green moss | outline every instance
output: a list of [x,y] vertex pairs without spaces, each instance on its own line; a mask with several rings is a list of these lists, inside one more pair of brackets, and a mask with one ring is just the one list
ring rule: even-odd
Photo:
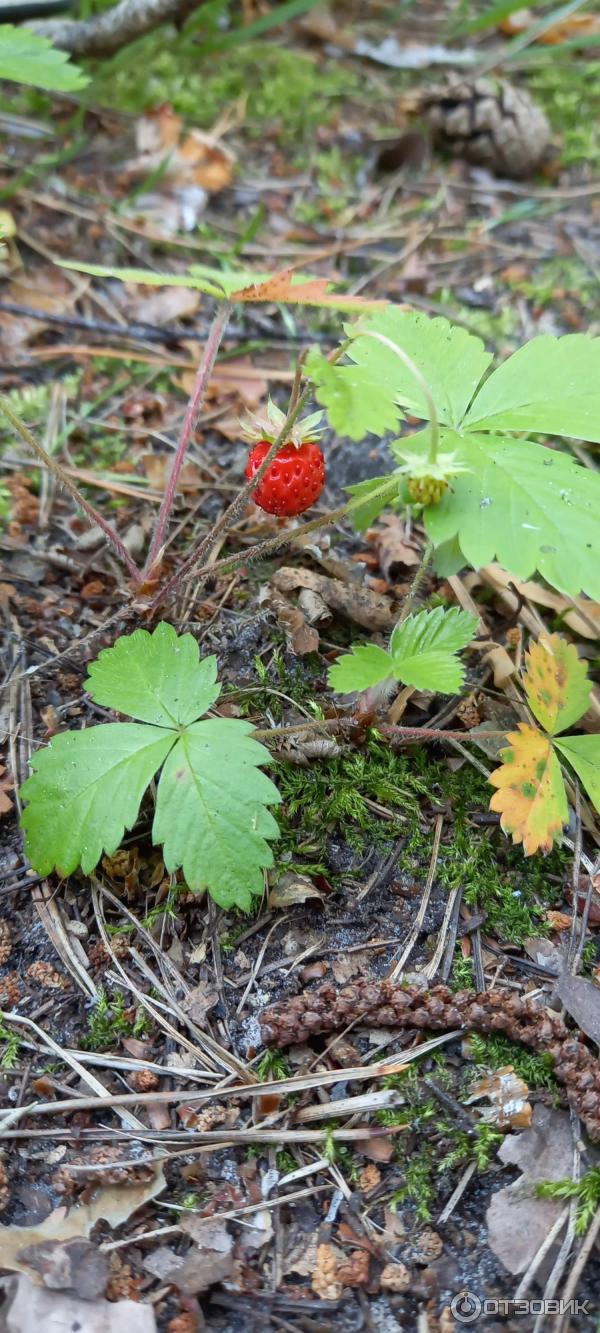
[[600,164],[600,67],[597,61],[574,61],[571,57],[561,60],[554,57],[537,69],[533,66],[528,72],[528,88],[544,107],[553,128],[562,139],[561,160],[565,165],[585,164],[593,174],[598,171]]
[[355,86],[355,74],[333,62],[323,65],[307,55],[268,43],[250,43],[199,58],[197,47],[187,34],[176,35],[172,30],[162,29],[123,49],[111,60],[100,63],[85,96],[92,104],[103,103],[135,114],[166,101],[179,113],[198,126],[210,128],[226,107],[245,98],[244,131],[255,138],[273,130],[281,143],[313,140],[315,129],[331,120],[335,112],[337,98],[351,93]]
[[[453,812],[445,827],[436,870],[435,886],[447,893],[462,886],[465,903],[486,913],[486,931],[505,943],[518,944],[533,934],[547,934],[546,910],[560,901],[563,876],[568,857],[566,851],[556,850],[546,858],[526,857],[498,829],[477,830],[471,817],[488,809],[491,788],[476,770],[467,765],[452,773],[444,760],[436,760],[425,748],[415,747],[395,754],[372,733],[364,748],[346,751],[337,758],[304,768],[280,763],[274,776],[284,801],[278,816],[282,834],[276,850],[282,869],[294,868],[309,873],[326,869],[330,842],[344,840],[356,853],[365,853],[372,847],[383,849],[396,839],[404,841],[397,867],[419,881],[425,878],[431,854],[432,835],[430,818],[425,824],[420,813],[424,804]],[[457,985],[472,985],[472,973],[457,960],[453,979]],[[392,818],[382,818],[369,802],[384,805]]]
[[578,1181],[567,1178],[559,1181],[541,1182],[535,1190],[539,1197],[555,1199],[569,1199],[573,1198],[577,1199],[576,1222],[576,1230],[578,1235],[584,1235],[588,1229],[600,1205],[600,1166],[595,1166],[588,1170]]
[[[530,1088],[544,1088],[558,1093],[558,1085],[554,1075],[552,1057],[547,1053],[535,1053],[506,1037],[500,1035],[486,1036],[476,1033],[471,1033],[468,1040],[470,1056],[476,1066],[476,1077],[509,1065],[513,1067],[516,1074],[526,1082]],[[469,1071],[468,1078],[469,1082],[473,1080],[473,1071]]]

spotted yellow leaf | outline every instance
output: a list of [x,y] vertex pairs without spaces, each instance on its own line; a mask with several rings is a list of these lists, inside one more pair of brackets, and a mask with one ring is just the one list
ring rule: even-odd
[[521,723],[517,732],[509,733],[507,737],[511,747],[501,751],[502,765],[490,775],[490,783],[497,788],[490,802],[490,808],[500,814],[503,831],[513,836],[514,843],[522,843],[525,854],[530,855],[539,850],[548,852],[559,837],[568,818],[567,799],[559,762],[553,748],[551,739],[529,725]]
[[544,729],[552,735],[562,732],[581,717],[588,707],[591,684],[588,678],[586,663],[579,658],[575,646],[557,634],[540,636],[539,642],[534,643],[527,655],[527,667],[524,679],[524,685],[531,710]]

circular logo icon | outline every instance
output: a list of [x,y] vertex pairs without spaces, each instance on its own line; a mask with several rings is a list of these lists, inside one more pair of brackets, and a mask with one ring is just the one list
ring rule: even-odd
[[464,1290],[454,1297],[450,1305],[450,1309],[453,1316],[460,1322],[464,1324],[468,1324],[473,1322],[479,1318],[482,1310],[482,1302],[474,1293]]

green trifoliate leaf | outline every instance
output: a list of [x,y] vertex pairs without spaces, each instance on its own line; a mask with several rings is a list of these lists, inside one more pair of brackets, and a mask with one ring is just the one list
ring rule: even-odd
[[600,443],[600,339],[583,334],[573,334],[557,338],[544,335],[533,339],[515,352],[489,377],[477,395],[464,421],[465,430],[513,430],[563,435]]
[[454,655],[469,644],[477,632],[478,619],[456,607],[446,611],[443,606],[408,617],[396,627],[391,636],[390,647],[395,676],[405,684],[423,690],[427,689],[447,693],[458,692],[464,680],[464,668]]
[[376,645],[353,645],[350,654],[341,655],[328,671],[328,679],[330,686],[339,693],[351,693],[365,690],[391,677],[394,678],[394,664],[390,654]]
[[46,874],[55,868],[63,875],[71,874],[79,864],[86,874],[92,872],[103,852],[111,854],[117,849],[125,831],[135,824],[143,794],[177,738],[175,732],[136,723],[111,723],[81,731],[59,734],[31,760],[33,775],[22,785],[21,792],[28,804],[22,816],[27,855],[38,874]]
[[596,734],[555,738],[554,745],[568,761],[577,774],[597,811],[600,811],[600,735]]
[[205,713],[221,692],[216,682],[217,666],[214,656],[199,660],[198,644],[191,634],[178,635],[172,626],[163,622],[151,633],[141,629],[118,639],[114,646],[103,651],[89,669],[87,688],[94,699],[102,705],[156,725],[175,727],[193,722]]
[[253,895],[263,891],[263,868],[272,864],[272,854],[267,840],[278,836],[278,825],[266,807],[281,800],[276,788],[258,766],[270,761],[268,750],[251,738],[252,724],[232,719],[212,719],[190,726],[171,752],[160,776],[153,830],[153,841],[163,844],[164,863],[170,872],[182,867],[187,884],[193,889],[207,888],[215,900],[224,907],[238,906],[245,910],[250,908]]
[[[436,545],[458,538],[465,560],[477,569],[496,559],[509,571],[527,580],[537,569],[550,584],[562,592],[574,596],[583,591],[600,601],[600,567],[597,556],[600,503],[600,476],[576,463],[571,456],[526,440],[475,433],[462,436],[443,431],[441,444],[455,448],[471,471],[454,477],[449,490],[439,503],[425,510],[425,528]],[[416,449],[419,436],[412,436],[412,444]]]
[[[378,421],[384,412],[400,409],[423,419],[430,419],[430,407],[422,386],[411,367],[405,363],[390,344],[394,344],[409,357],[426,383],[433,398],[440,423],[453,426],[460,423],[491,360],[481,340],[443,318],[430,318],[423,314],[389,307],[361,319],[359,324],[347,329],[347,333],[357,335],[346,354],[353,367],[333,366],[334,374],[352,384],[352,404],[347,425],[351,425],[356,402],[363,391]],[[342,409],[337,403],[339,433],[351,433],[341,423]]]
[[70,63],[67,53],[52,46],[51,42],[28,29],[7,24],[0,26],[0,78],[51,91],[74,91],[83,87],[90,81],[80,68]]
[[454,655],[470,642],[477,630],[477,618],[457,608],[446,611],[441,606],[431,611],[423,611],[409,617],[397,626],[392,634],[389,653],[374,645],[355,645],[349,654],[341,656],[329,670],[329,684],[340,693],[348,693],[369,688],[387,679],[392,678],[420,690],[431,690],[444,693],[454,693],[460,689],[464,679],[464,668]]

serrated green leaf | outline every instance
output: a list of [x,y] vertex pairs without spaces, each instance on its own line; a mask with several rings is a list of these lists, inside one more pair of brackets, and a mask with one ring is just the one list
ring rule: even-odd
[[83,87],[90,81],[81,69],[71,63],[66,53],[52,46],[51,42],[27,28],[0,24],[0,78],[51,91],[74,91]]
[[86,687],[94,699],[101,704],[143,721],[170,727],[185,725],[198,719],[218,697],[221,687],[216,683],[217,665],[213,655],[200,661],[198,644],[191,634],[178,635],[171,625],[162,621],[152,633],[140,629],[128,636],[121,636],[112,647],[104,650],[90,667]]
[[563,435],[600,443],[600,338],[593,338],[585,334],[570,334],[559,338],[545,335],[533,339],[515,352],[489,377],[477,395],[464,421],[465,429],[515,430]]
[[405,684],[423,690],[427,689],[447,693],[458,692],[464,680],[464,667],[453,655],[469,644],[476,632],[478,623],[476,617],[455,607],[446,612],[443,606],[408,617],[395,628],[392,634],[390,644],[394,675]]
[[356,402],[362,386],[364,391],[363,419],[371,410],[375,419],[379,420],[386,404],[389,411],[399,407],[425,420],[429,419],[429,407],[421,386],[413,373],[392,348],[370,336],[360,336],[361,330],[377,333],[397,344],[413,361],[428,385],[436,406],[439,423],[457,426],[462,419],[481,380],[492,359],[480,339],[441,317],[432,318],[420,313],[389,306],[361,319],[359,324],[348,328],[347,333],[357,335],[347,354],[355,369],[337,365],[331,368],[339,378],[353,379],[352,402]]
[[340,656],[330,668],[328,674],[329,686],[340,693],[351,693],[367,689],[384,680],[394,676],[393,663],[390,654],[375,644],[353,645],[350,653]]
[[315,398],[326,410],[331,427],[340,435],[356,440],[361,440],[369,433],[380,436],[397,429],[402,414],[396,404],[381,394],[378,381],[370,379],[369,374],[362,369],[359,373],[354,365],[337,366],[331,364],[318,349],[312,348],[305,362],[306,372],[315,384]]
[[600,812],[600,735],[596,734],[587,735],[562,737],[553,741],[556,747],[568,761],[579,777],[596,810]]
[[160,776],[153,829],[153,841],[163,844],[164,864],[170,872],[182,867],[187,884],[193,889],[207,888],[215,900],[224,907],[238,906],[245,910],[250,908],[253,895],[263,891],[263,868],[272,864],[272,853],[267,840],[278,836],[278,825],[266,807],[281,800],[275,785],[257,766],[271,761],[268,751],[251,737],[252,724],[232,719],[211,719],[190,725],[170,754]]
[[33,775],[22,785],[21,794],[28,803],[21,820],[25,833],[26,852],[33,867],[39,874],[48,874],[54,867],[63,875],[71,874],[79,864],[85,873],[92,872],[103,852],[112,854],[120,844],[125,830],[134,826],[144,792],[176,740],[176,733],[137,723],[110,723],[81,731],[59,734],[31,760]]
[[405,484],[403,477],[396,472],[386,477],[380,477],[369,479],[349,486],[345,488],[353,500],[364,499],[364,503],[357,506],[350,511],[350,518],[355,529],[360,532],[365,531],[386,508],[398,499]]
[[395,627],[391,637],[390,650],[394,658],[412,656],[433,648],[450,653],[458,652],[469,644],[477,631],[478,621],[475,616],[457,607],[453,607],[447,610],[441,605],[431,610],[425,610],[408,617]]
[[[582,591],[600,601],[600,566],[597,558],[600,475],[580,466],[572,457],[530,441],[475,433],[462,436],[444,430],[441,434],[442,444],[452,447],[471,470],[455,477],[443,500],[425,510],[425,528],[436,546],[457,536],[466,561],[478,569],[496,558],[509,571],[527,580],[537,569],[555,589],[575,597]],[[411,444],[418,448],[419,434],[411,438]]]

